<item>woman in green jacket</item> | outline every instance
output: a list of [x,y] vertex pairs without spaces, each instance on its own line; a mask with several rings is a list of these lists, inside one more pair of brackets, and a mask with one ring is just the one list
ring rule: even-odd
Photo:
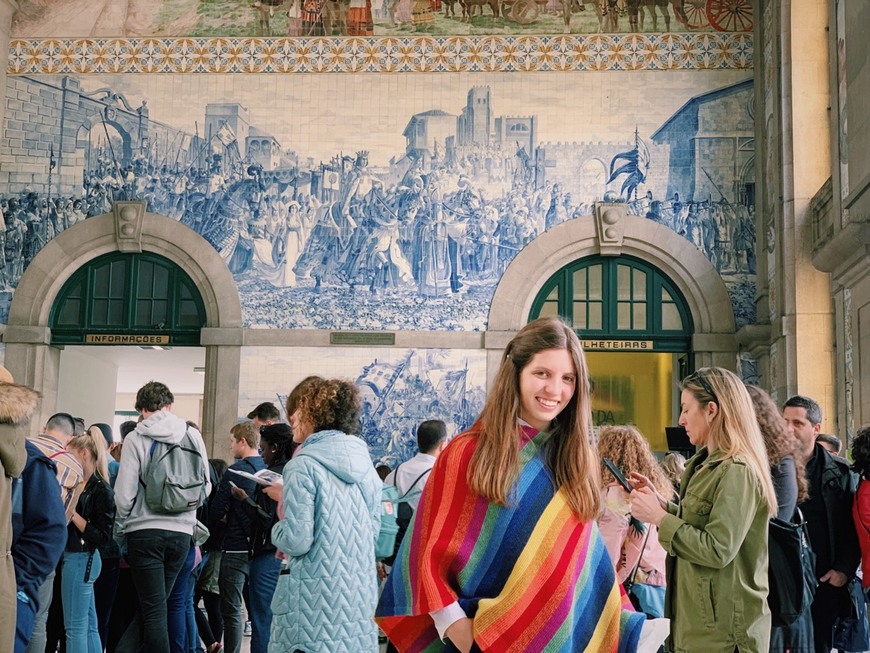
[[631,474],[635,489],[631,494],[632,516],[657,525],[659,541],[668,553],[666,613],[671,619],[670,650],[680,653],[699,652],[709,653],[768,652],[771,620],[767,604],[768,584],[768,518],[776,512],[777,505],[762,437],[757,424],[751,399],[741,379],[723,368],[702,368],[682,381],[680,425],[685,428],[690,440],[699,450],[688,462],[682,479],[679,505],[665,501],[643,475]]

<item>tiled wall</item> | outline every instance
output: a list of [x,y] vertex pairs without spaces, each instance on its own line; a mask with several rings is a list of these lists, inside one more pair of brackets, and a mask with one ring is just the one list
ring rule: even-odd
[[[0,142],[0,202],[6,218],[5,293],[0,293],[0,319],[4,319],[17,279],[42,246],[59,232],[108,209],[113,199],[145,197],[151,210],[173,217],[202,235],[225,259],[237,282],[247,328],[478,331],[486,329],[491,297],[506,267],[535,237],[565,220],[588,219],[595,200],[628,201],[631,211],[672,228],[712,261],[731,293],[738,325],[754,322],[754,144],[751,21],[718,33],[705,13],[671,19],[677,34],[588,34],[600,29],[593,2],[572,18],[570,35],[561,35],[560,3],[539,3],[540,15],[527,26],[482,14],[465,21],[444,17],[445,2],[433,20],[390,26],[390,7],[372,6],[375,35],[343,39],[254,37],[260,29],[247,6],[214,22],[199,13],[164,20],[183,0],[147,0],[119,24],[90,11],[63,18],[71,3],[23,3],[11,45],[3,138]],[[484,351],[369,348],[243,347],[238,414],[267,399],[281,404],[292,387],[310,373],[356,380],[364,395],[362,430],[376,460],[392,465],[414,454],[413,429],[422,419],[441,417],[453,433],[468,426],[483,406],[486,372]],[[282,35],[293,26],[282,6],[268,15],[269,29]],[[404,9],[438,0],[399,0],[392,18],[402,19]],[[626,31],[629,17],[618,15],[603,30]]]
[[[7,282],[11,287],[41,247],[57,233],[83,219],[108,211],[113,198],[145,197],[150,210],[173,217],[200,233],[221,253],[238,282],[246,326],[258,328],[485,330],[491,297],[504,269],[536,236],[566,220],[588,219],[594,202],[606,198],[627,200],[631,209],[680,233],[710,259],[731,291],[739,326],[754,321],[754,163],[751,72],[741,69],[658,72],[618,70],[618,57],[608,72],[357,74],[82,74],[9,76],[7,85],[5,137],[0,145],[0,184],[5,192]],[[64,66],[97,65],[82,52]]]
[[446,422],[450,437],[470,426],[482,408],[485,394],[485,355],[482,351],[351,348],[344,347],[314,348],[245,347],[242,351],[240,382],[239,415],[245,415],[260,402],[271,401],[280,407],[283,415],[287,396],[296,384],[309,375],[349,378],[357,383],[362,396],[361,434],[369,444],[373,460],[393,467],[416,453],[415,434],[417,425],[427,419],[440,419]]

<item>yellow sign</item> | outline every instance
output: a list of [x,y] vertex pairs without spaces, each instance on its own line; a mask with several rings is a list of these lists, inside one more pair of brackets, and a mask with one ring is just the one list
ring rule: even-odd
[[85,339],[85,344],[124,345],[168,345],[170,341],[169,335],[147,335],[125,334],[86,334]]
[[636,351],[653,351],[653,341],[625,340],[612,340],[603,339],[599,340],[583,340],[582,344],[585,350],[605,350]]

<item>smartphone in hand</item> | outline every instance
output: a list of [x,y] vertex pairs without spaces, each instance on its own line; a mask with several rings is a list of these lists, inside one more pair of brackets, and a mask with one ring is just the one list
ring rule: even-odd
[[625,477],[614,463],[609,458],[604,458],[603,461],[605,465],[620,485],[629,493],[633,491],[633,488]]

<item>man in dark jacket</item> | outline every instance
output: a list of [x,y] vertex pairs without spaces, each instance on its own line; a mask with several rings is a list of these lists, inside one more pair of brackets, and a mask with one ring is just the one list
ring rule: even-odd
[[225,520],[226,524],[221,549],[222,553],[219,576],[219,584],[221,599],[221,612],[224,622],[224,645],[226,653],[240,653],[243,632],[241,611],[243,587],[249,576],[249,559],[251,519],[243,503],[233,498],[231,490],[233,486],[243,489],[247,496],[253,496],[256,483],[232,471],[240,471],[251,475],[265,468],[265,464],[258,451],[259,431],[252,421],[245,421],[234,426],[231,430],[230,448],[235,461],[223,476],[214,500],[210,505],[210,518],[212,522]]
[[832,629],[836,617],[850,615],[850,599],[847,584],[855,575],[861,555],[851,510],[856,482],[848,461],[833,455],[815,441],[821,427],[822,413],[819,403],[808,397],[795,395],[784,403],[783,414],[790,432],[798,439],[801,449],[799,453],[804,458],[809,486],[809,498],[799,506],[807,522],[811,545],[817,557],[816,568],[819,584],[812,607],[815,651],[830,651],[832,647]]
[[26,444],[27,462],[21,477],[20,486],[14,494],[12,522],[13,526],[12,556],[15,568],[18,596],[15,641],[15,653],[24,652],[31,637],[38,606],[39,588],[57,566],[67,541],[67,523],[65,511],[58,489],[56,465],[28,440]]

